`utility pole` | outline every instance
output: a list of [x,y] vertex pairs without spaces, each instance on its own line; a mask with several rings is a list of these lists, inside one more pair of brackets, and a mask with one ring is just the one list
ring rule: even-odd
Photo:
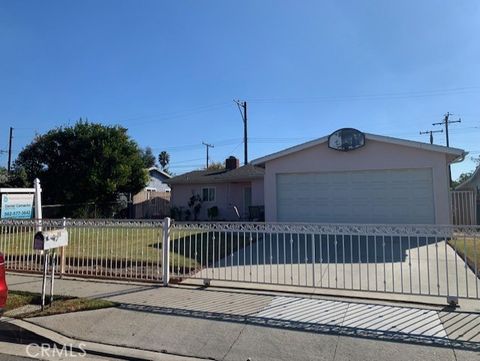
[[12,147],[13,131],[13,127],[10,127],[9,138],[9,143],[8,156],[8,160],[7,173],[10,174],[11,168],[11,163]]
[[[449,147],[449,136],[448,125],[454,123],[460,123],[461,119],[460,118],[457,120],[453,121],[449,120],[449,117],[454,114],[452,114],[448,112],[444,115],[444,118],[442,122],[434,123],[431,124],[435,126],[438,125],[444,125],[445,129],[446,139],[446,146]],[[449,181],[450,189],[452,185],[451,172],[451,166],[449,163],[448,168],[449,177]]]
[[438,125],[444,125],[445,129],[446,139],[446,146],[449,147],[449,130],[448,125],[454,123],[460,123],[461,121],[460,117],[458,120],[453,121],[449,120],[449,117],[454,114],[452,114],[448,112],[444,115],[444,118],[442,122],[434,123],[431,124],[435,126]]
[[443,133],[443,130],[434,130],[436,131],[431,130],[429,131],[423,131],[425,132],[420,131],[420,135],[429,134],[430,136],[430,144],[433,144],[433,133]]
[[214,145],[208,144],[204,142],[201,143],[206,146],[206,166],[207,170],[209,166],[209,148],[214,148]]
[[240,111],[244,125],[244,165],[248,165],[248,148],[247,127],[247,102],[245,101],[234,100],[234,101],[237,105]]

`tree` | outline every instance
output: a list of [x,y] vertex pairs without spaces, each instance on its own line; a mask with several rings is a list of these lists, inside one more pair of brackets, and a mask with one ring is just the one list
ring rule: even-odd
[[170,160],[170,156],[168,152],[164,151],[161,151],[158,158],[161,167],[164,172],[169,173],[168,166]]
[[465,173],[461,173],[458,179],[453,181],[452,182],[452,187],[453,189],[460,185],[461,184],[465,181],[467,180],[472,176],[473,172],[463,172]]
[[6,168],[0,166],[0,187],[15,187],[19,188],[30,187],[30,188],[34,185],[28,183],[26,174],[23,168],[13,167],[10,173],[8,173]]
[[142,158],[144,162],[146,168],[150,168],[155,166],[156,164],[156,159],[151,148],[147,146],[143,151],[142,149]]
[[210,170],[221,170],[225,169],[225,167],[224,163],[220,162],[213,162],[211,163],[210,163],[207,169]]
[[97,214],[103,216],[110,217],[116,208],[120,194],[136,193],[145,187],[148,178],[142,152],[136,143],[128,136],[125,128],[118,126],[106,126],[99,124],[79,121],[74,126],[60,127],[49,131],[45,134],[36,136],[32,143],[25,147],[19,155],[15,163],[15,169],[19,172],[25,172],[27,181],[29,185],[37,176],[41,181],[43,191],[42,195],[44,204],[67,204],[73,207],[66,207],[66,216],[88,216],[89,203],[95,203]]

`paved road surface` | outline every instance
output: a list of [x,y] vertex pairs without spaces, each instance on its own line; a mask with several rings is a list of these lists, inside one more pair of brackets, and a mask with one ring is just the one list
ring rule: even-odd
[[0,361],[31,361],[34,359],[24,357],[20,357],[11,355],[5,354],[0,353]]
[[[330,299],[313,295],[302,296],[261,292],[178,286],[168,288],[143,285],[67,280],[57,281],[58,290],[68,294],[104,298],[121,303],[120,307],[37,318],[30,320],[36,324],[53,330],[72,338],[189,356],[208,357],[220,360],[279,360],[378,361],[387,359],[395,361],[480,361],[480,315],[475,313],[451,312],[439,308],[398,305]],[[38,288],[41,280],[35,277],[9,275],[10,288]]]

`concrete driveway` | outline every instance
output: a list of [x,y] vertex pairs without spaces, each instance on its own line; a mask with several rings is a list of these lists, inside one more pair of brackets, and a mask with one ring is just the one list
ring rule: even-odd
[[333,239],[317,242],[314,250],[311,243],[301,239],[292,242],[288,240],[265,238],[229,255],[222,254],[221,260],[214,263],[213,267],[205,265],[203,269],[190,275],[193,278],[247,282],[333,289],[416,295],[422,296],[439,296],[444,297],[448,295],[466,298],[480,299],[480,281],[457,253],[444,241],[423,241],[418,243],[414,240],[397,239],[392,241],[388,239],[355,241],[342,239]]

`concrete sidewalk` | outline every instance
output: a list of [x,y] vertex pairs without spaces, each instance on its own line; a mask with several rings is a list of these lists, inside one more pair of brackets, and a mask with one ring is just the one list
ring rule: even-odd
[[[30,319],[32,323],[75,339],[182,355],[221,360],[329,360],[480,360],[480,315],[473,313],[449,312],[439,308],[404,306],[374,302],[365,303],[321,297],[315,295],[305,296],[223,289],[180,286],[163,288],[156,285],[63,279],[56,281],[56,292],[73,296],[102,298],[119,302],[121,307]],[[9,274],[7,279],[12,290],[40,291],[40,277]]]

